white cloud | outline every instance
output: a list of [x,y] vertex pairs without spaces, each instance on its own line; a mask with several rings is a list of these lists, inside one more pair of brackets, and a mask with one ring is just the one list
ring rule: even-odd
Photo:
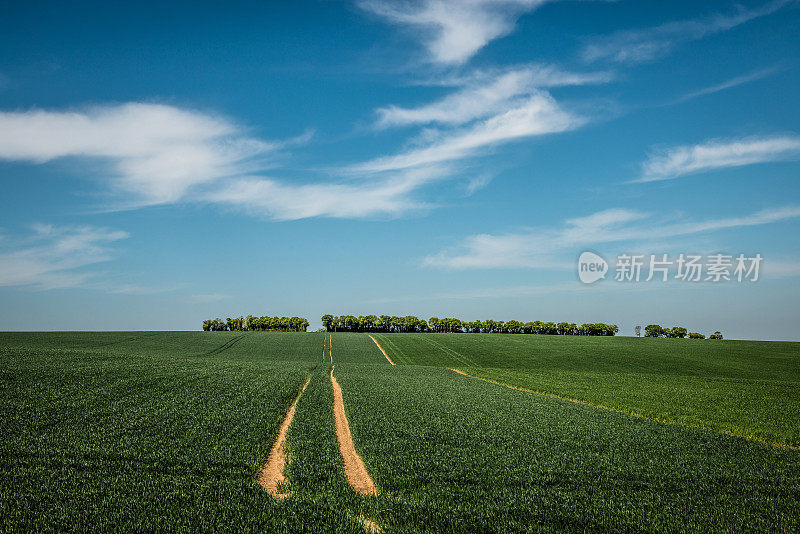
[[559,269],[570,269],[574,267],[574,255],[582,249],[607,243],[643,241],[690,235],[727,229],[754,226],[800,218],[800,206],[789,206],[759,211],[740,217],[724,218],[693,222],[673,222],[653,219],[651,215],[638,211],[622,209],[605,210],[586,217],[566,220],[564,227],[537,229],[525,232],[496,235],[490,234],[480,234],[467,237],[463,245],[424,258],[423,264],[434,267],[453,269],[530,268]]
[[718,84],[710,86],[694,91],[688,93],[670,102],[670,104],[676,104],[688,101],[698,97],[716,93],[755,81],[762,79],[778,72],[780,68],[774,66],[769,68],[757,70],[744,75],[735,77]]
[[447,0],[394,1],[391,0],[363,0],[358,3],[362,8],[378,15],[394,24],[410,27],[413,32],[422,36],[432,62],[447,64],[459,64],[465,62],[492,40],[509,34],[513,29],[518,16],[543,4],[548,0],[460,0],[456,2]]
[[460,81],[464,86],[458,91],[430,104],[414,108],[390,106],[377,110],[378,119],[377,126],[382,128],[434,123],[449,125],[460,125],[476,119],[503,112],[513,106],[514,102],[536,92],[537,88],[572,85],[579,85],[608,82],[611,78],[611,74],[602,72],[588,73],[572,73],[563,71],[555,67],[543,65],[534,65],[497,72],[479,72],[468,78]]
[[[117,198],[126,197],[126,204],[116,203],[113,208],[128,208],[180,202],[218,203],[244,210],[254,215],[283,220],[322,216],[333,217],[362,217],[378,215],[394,215],[426,205],[411,198],[412,192],[432,180],[448,176],[447,172],[440,167],[362,177],[356,181],[321,181],[316,183],[300,184],[254,174],[267,166],[266,158],[285,143],[271,143],[248,137],[240,126],[219,117],[163,105],[129,103],[70,112],[52,111],[0,112],[0,159],[43,163],[66,157],[99,159],[107,164],[104,176]],[[303,142],[305,136],[287,143]]]
[[133,205],[164,204],[179,201],[195,186],[251,171],[262,163],[256,160],[274,150],[276,145],[243,136],[239,127],[222,118],[165,105],[137,103],[129,103],[115,106],[104,106],[78,111],[52,111],[0,112],[0,159],[45,163],[59,158],[74,157],[98,158],[109,164],[105,173],[115,191],[134,196]]
[[671,22],[651,28],[621,31],[607,36],[598,38],[583,49],[582,55],[584,60],[589,61],[606,60],[621,63],[638,63],[651,61],[666,55],[680,43],[700,39],[708,35],[726,31],[756,18],[771,14],[790,2],[790,0],[775,0],[755,9],[738,8],[735,14],[716,14],[706,18]]
[[25,286],[37,289],[49,289],[82,286],[86,284],[94,275],[82,269],[114,258],[114,251],[109,245],[130,236],[126,232],[91,226],[65,227],[57,227],[46,225],[35,225],[33,237],[27,240],[24,246],[13,248],[6,239],[0,252],[0,286]]
[[505,110],[495,115],[466,127],[445,132],[428,131],[424,137],[424,147],[411,149],[397,155],[379,158],[351,167],[355,172],[381,172],[405,169],[453,161],[475,156],[482,150],[495,145],[529,137],[561,132],[573,129],[585,123],[585,119],[563,110],[549,94],[543,91],[536,91],[510,109]]
[[649,182],[674,179],[685,175],[714,170],[789,159],[800,155],[800,136],[793,135],[766,137],[752,137],[733,140],[711,140],[699,145],[674,147],[650,156],[642,165],[642,176],[634,182]]
[[[431,206],[415,197],[418,190],[433,181],[454,178],[454,162],[483,154],[488,148],[518,139],[568,130],[579,126],[585,120],[563,110],[547,92],[533,89],[529,94],[505,102],[498,113],[461,127],[427,131],[416,138],[416,147],[396,155],[381,157],[343,168],[331,166],[317,178],[304,182],[263,175],[281,147],[303,141],[267,142],[248,136],[243,127],[217,116],[164,105],[132,103],[96,107],[79,111],[54,111],[0,112],[0,159],[42,164],[62,158],[91,159],[87,174],[106,184],[111,194],[105,209],[126,209],[183,202],[220,204],[260,217],[287,220],[315,217],[353,218],[397,215]],[[473,180],[468,190],[475,191],[483,182]],[[488,173],[470,172],[485,178]]]
[[395,216],[405,212],[426,208],[426,204],[413,199],[411,195],[418,188],[432,181],[447,177],[450,173],[446,168],[438,166],[428,166],[401,172],[394,172],[355,182],[296,185],[287,186],[273,180],[257,177],[249,177],[230,182],[226,186],[207,193],[203,198],[208,201],[243,208],[253,215],[270,217],[277,220],[292,220],[313,217],[356,218],[386,215]]
[[135,284],[117,284],[106,280],[101,282],[95,282],[86,286],[91,289],[102,291],[110,294],[139,296],[144,295],[153,295],[176,291],[184,285],[180,284],[167,286],[147,286]]
[[494,179],[494,175],[487,172],[486,173],[480,174],[474,177],[468,181],[465,191],[466,195],[468,196],[473,194],[479,190],[485,187]]

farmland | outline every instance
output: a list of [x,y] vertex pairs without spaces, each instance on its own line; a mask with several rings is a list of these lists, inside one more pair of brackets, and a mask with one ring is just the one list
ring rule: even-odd
[[455,368],[474,376],[521,388],[614,408],[630,413],[754,438],[786,445],[800,446],[800,344],[791,342],[723,341],[701,341],[684,339],[610,338],[452,334],[429,336],[422,334],[374,334],[395,363]]
[[[226,332],[168,333],[94,333],[0,334],[0,410],[5,434],[0,449],[0,520],[3,530],[207,530],[363,532],[375,524],[387,532],[650,530],[797,530],[800,513],[800,452],[723,434],[725,430],[787,445],[798,443],[798,351],[797,344],[474,334],[374,334],[394,366],[366,334]],[[340,385],[353,442],[377,488],[377,496],[361,495],[348,485],[336,436],[331,371]],[[258,474],[294,398],[297,407],[286,438],[285,498],[275,500],[257,484]],[[483,379],[674,421],[670,424],[510,388],[457,374],[452,367]]]

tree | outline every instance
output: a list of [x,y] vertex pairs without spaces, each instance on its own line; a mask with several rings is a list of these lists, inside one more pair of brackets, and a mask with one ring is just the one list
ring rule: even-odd
[[203,322],[203,329],[207,331],[246,331],[250,330],[257,331],[307,331],[309,324],[308,319],[297,317],[256,317],[249,314],[247,317],[229,318],[224,322],[219,319],[209,320]]
[[691,339],[705,339],[705,336],[702,334],[694,332],[692,332],[688,334],[688,337]]
[[664,335],[664,329],[660,325],[654,324],[645,326],[645,337],[659,337]]
[[713,334],[709,335],[708,339],[715,339],[722,340],[723,338],[722,333],[721,335],[720,331],[715,331]]
[[635,326],[635,335],[638,337],[640,337],[642,328],[640,325],[636,325],[638,326]]
[[428,322],[429,327],[435,332],[439,332],[439,325],[440,321],[439,318],[435,317],[431,317]]
[[676,326],[670,329],[665,329],[663,334],[667,337],[672,338],[685,338],[687,334],[686,328]]
[[571,328],[569,323],[563,322],[559,322],[556,326],[557,333],[560,335],[567,335],[571,333]]
[[[489,333],[522,334],[615,336],[619,329],[617,325],[601,323],[588,323],[578,326],[574,323],[564,322],[560,323],[536,321],[524,323],[516,320],[500,321],[492,319],[471,321],[467,322],[457,318],[447,317],[443,318],[431,317],[427,321],[412,315],[402,316],[375,315],[355,316],[349,315],[335,316],[327,314],[322,316],[322,322],[326,331],[359,332],[380,332],[403,333],[408,332]],[[281,319],[277,318],[267,318],[270,325]],[[293,322],[289,328],[294,329],[300,328]],[[258,320],[254,317],[253,324],[258,324]],[[261,328],[272,329],[271,326]]]

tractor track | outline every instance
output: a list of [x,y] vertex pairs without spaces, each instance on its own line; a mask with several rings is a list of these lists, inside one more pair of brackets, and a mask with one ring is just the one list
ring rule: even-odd
[[211,356],[222,353],[230,348],[240,341],[246,334],[244,333],[234,338],[229,340],[222,345],[210,351],[200,354],[200,356]]

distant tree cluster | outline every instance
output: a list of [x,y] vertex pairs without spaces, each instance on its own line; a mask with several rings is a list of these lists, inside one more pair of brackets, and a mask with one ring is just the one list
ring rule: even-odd
[[224,321],[218,318],[216,319],[203,321],[203,331],[284,331],[305,332],[309,325],[308,319],[297,317],[268,317],[270,316],[258,317],[249,315],[246,317],[228,318]]
[[536,321],[524,323],[516,320],[504,321],[487,320],[466,322],[455,318],[442,318],[432,317],[427,321],[414,316],[401,317],[384,315],[350,316],[352,315],[334,316],[329,314],[322,317],[322,323],[327,331],[352,332],[444,332],[534,334],[569,335],[614,336],[619,330],[618,326],[601,323],[587,323],[579,326],[574,323],[559,323]]
[[[663,328],[660,325],[652,324],[645,327],[645,337],[656,337],[679,338],[687,338],[687,333],[687,329],[682,327]],[[705,335],[695,332],[690,332],[688,336],[691,339],[705,339]],[[709,339],[723,339],[722,334],[718,331],[708,336]]]
[[383,315],[379,317],[374,315],[362,316],[357,317],[349,315],[337,316],[327,314],[322,316],[321,321],[326,330],[330,332],[334,331],[345,332],[428,332],[428,325],[426,321],[413,316],[400,317]]

